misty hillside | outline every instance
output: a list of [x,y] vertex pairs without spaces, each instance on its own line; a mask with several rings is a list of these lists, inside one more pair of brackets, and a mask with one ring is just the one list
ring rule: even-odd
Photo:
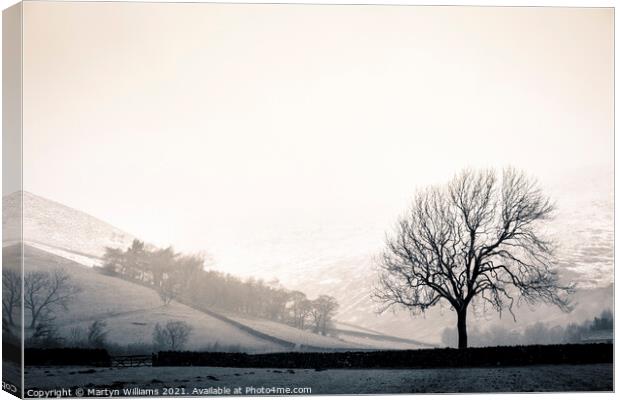
[[[374,346],[355,342],[347,342],[334,338],[318,335],[282,324],[255,318],[228,316],[222,319],[200,311],[174,301],[168,305],[163,305],[157,293],[152,289],[115,277],[104,275],[96,269],[86,267],[75,262],[26,245],[25,250],[25,272],[62,268],[70,274],[72,283],[83,290],[70,302],[68,311],[57,314],[53,324],[58,327],[60,335],[65,338],[71,337],[71,332],[76,328],[86,331],[95,320],[105,321],[109,343],[122,346],[149,346],[152,342],[152,333],[156,323],[164,323],[169,320],[179,320],[187,323],[194,329],[186,348],[196,350],[212,349],[254,352],[268,352],[289,350],[306,346],[325,349],[370,348]],[[3,252],[3,263],[7,266],[17,262],[18,246],[7,246]],[[384,342],[380,348],[403,346],[402,342],[389,347],[389,342]],[[289,342],[292,346],[283,344],[283,341]],[[230,323],[227,318],[236,322]]]
[[[339,321],[356,324],[395,335],[432,343],[439,343],[442,329],[455,323],[455,317],[449,309],[432,309],[422,316],[411,317],[407,311],[388,312],[378,315],[379,306],[371,300],[370,294],[377,277],[373,259],[382,251],[383,235],[377,233],[372,221],[357,221],[346,227],[328,230],[325,225],[320,229],[288,232],[277,236],[249,240],[239,245],[240,251],[258,255],[256,267],[251,273],[256,274],[263,273],[265,278],[276,277],[285,285],[294,289],[302,289],[310,295],[323,291],[333,293],[340,305],[337,317]],[[562,281],[576,283],[577,291],[573,297],[575,308],[571,313],[563,313],[559,309],[543,305],[535,308],[523,306],[515,310],[517,324],[507,312],[500,318],[493,310],[484,314],[482,306],[471,318],[482,326],[501,322],[511,329],[521,329],[526,324],[538,321],[550,324],[564,324],[570,322],[581,322],[596,315],[605,308],[613,308],[613,257],[614,217],[613,178],[607,170],[572,171],[561,177],[544,182],[549,195],[556,203],[555,219],[542,229],[557,243],[557,268]],[[268,268],[260,262],[262,249],[297,249],[299,241],[309,246],[287,258],[283,255],[279,264],[269,264]],[[379,230],[387,233],[391,227],[382,225]]]
[[[406,310],[389,310],[381,314],[377,313],[378,305],[372,300],[370,295],[374,281],[374,272],[371,259],[348,259],[324,269],[322,274],[307,274],[303,288],[311,293],[312,289],[318,288],[334,293],[342,307],[337,317],[339,321],[362,325],[367,328],[389,333],[396,336],[414,339],[422,342],[439,344],[443,328],[456,326],[456,315],[448,308],[436,307],[427,311],[424,315],[411,316]],[[533,307],[523,304],[514,308],[516,323],[508,311],[499,316],[496,312],[482,305],[470,311],[469,324],[483,329],[495,324],[503,324],[506,328],[520,330],[530,323],[543,322],[551,326],[558,325],[562,326],[572,322],[580,323],[596,316],[604,309],[613,309],[613,283],[594,287],[590,285],[578,286],[573,296],[574,308],[570,313],[564,313],[556,307],[544,304]],[[329,283],[325,278],[330,274],[332,278]],[[341,278],[335,276],[336,270]],[[367,271],[363,276],[361,271]]]
[[[88,267],[100,264],[100,258],[106,247],[125,248],[129,246],[134,237],[94,217],[24,191],[24,240],[27,246],[27,267],[48,268],[55,265],[65,267],[84,289],[77,302],[81,306],[75,308],[58,320],[60,326],[66,326],[66,332],[76,326],[85,327],[99,318],[110,322],[111,340],[127,344],[127,338],[134,338],[136,342],[150,343],[153,324],[178,316],[196,326],[196,332],[200,332],[200,339],[193,338],[192,347],[208,346],[217,343],[221,346],[245,346],[255,351],[267,349],[280,349],[279,345],[249,337],[246,332],[238,332],[229,324],[186,306],[175,302],[164,308],[155,290],[117,278],[104,275]],[[319,335],[275,322],[242,316],[226,314],[226,318],[271,337],[298,345],[327,348],[417,348],[426,344],[382,334],[379,339],[360,327],[349,327],[346,341]],[[15,193],[3,198],[3,226],[8,228],[19,221],[17,210],[19,195]],[[10,246],[16,238],[5,238],[4,245],[10,255]]]
[[[79,327],[86,330],[93,321],[102,320],[106,322],[109,333],[108,338],[110,342],[122,345],[142,345],[151,343],[154,324],[172,319],[184,321],[193,326],[196,333],[190,337],[188,347],[196,349],[212,346],[216,343],[220,346],[236,346],[253,351],[269,351],[283,349],[277,344],[257,338],[231,325],[181,304],[173,302],[167,306],[162,306],[162,302],[155,291],[114,277],[105,276],[91,268],[87,268],[72,261],[25,245],[25,272],[55,268],[62,268],[70,274],[73,283],[83,290],[70,302],[68,311],[57,314],[55,323],[63,337],[69,337],[72,328]],[[3,261],[5,265],[12,262],[17,256],[17,247],[4,248]]]

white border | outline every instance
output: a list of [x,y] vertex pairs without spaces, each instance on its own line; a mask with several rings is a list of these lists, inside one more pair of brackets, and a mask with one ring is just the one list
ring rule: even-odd
[[[263,3],[314,4],[351,4],[404,5],[454,5],[477,6],[534,6],[587,7],[616,7],[616,0],[517,0],[510,1],[476,0],[422,0],[359,0],[355,1],[347,0],[300,0],[278,1],[252,0],[240,1],[220,0],[213,3]],[[545,398],[550,400],[603,399],[612,399],[616,395],[604,393],[583,393],[521,394],[463,394],[441,395],[377,395],[372,397],[378,400],[392,399],[396,396],[401,399],[448,399],[456,396],[463,400],[473,400],[481,397],[489,399],[507,400]],[[304,398],[308,399],[319,398],[328,400],[353,399],[361,396],[313,396],[309,397],[299,396],[290,396],[290,398],[299,399]],[[15,0],[0,0],[1,9],[4,9],[19,2]],[[139,2],[160,2],[181,3],[189,1],[169,0],[135,0]],[[618,198],[618,175],[614,173],[614,199]],[[0,391],[0,400],[16,398],[3,391]],[[614,382],[616,386],[619,381],[619,369],[614,367]],[[620,310],[618,296],[615,296],[615,311]],[[615,332],[618,333],[618,316],[615,312]],[[614,229],[616,233],[620,227],[620,222],[616,218]],[[618,43],[618,31],[614,30],[614,44]],[[614,348],[615,360],[619,360],[617,344]],[[614,64],[614,77],[618,75],[618,65]],[[617,111],[614,104],[614,122],[617,118]],[[614,154],[618,148],[618,143],[614,141]],[[614,267],[614,281],[617,281],[617,272]],[[614,80],[614,94],[618,82]],[[616,242],[614,244],[614,255],[617,251]],[[116,2],[126,2],[117,0],[106,0]],[[1,18],[0,20],[0,38],[1,36]],[[153,400],[162,400],[159,396]],[[79,0],[92,2],[96,0]],[[615,201],[614,203],[614,216],[615,214]]]

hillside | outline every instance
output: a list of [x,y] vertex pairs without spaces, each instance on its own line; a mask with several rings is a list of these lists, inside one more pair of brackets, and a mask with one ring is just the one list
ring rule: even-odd
[[[258,256],[257,268],[250,273],[264,274],[263,278],[277,277],[282,284],[293,289],[303,290],[310,296],[323,292],[333,293],[340,305],[337,317],[338,321],[357,325],[393,335],[433,343],[440,343],[443,328],[455,326],[455,315],[448,307],[431,309],[424,315],[413,317],[405,310],[391,311],[378,315],[379,305],[371,300],[372,289],[377,280],[375,259],[383,249],[385,232],[390,232],[391,225],[383,223],[378,226],[373,219],[351,222],[345,227],[325,224],[316,229],[297,230],[271,237],[251,238],[238,244],[239,251]],[[482,307],[469,317],[470,322],[485,327],[500,323],[511,329],[520,329],[527,324],[537,322],[562,325],[571,322],[579,323],[596,315],[606,308],[613,308],[613,276],[614,256],[613,252],[614,218],[613,177],[607,169],[589,171],[567,171],[566,175],[553,177],[544,182],[547,193],[556,203],[555,219],[542,228],[557,243],[556,256],[560,278],[565,282],[577,283],[577,291],[573,297],[575,308],[571,313],[564,313],[557,308],[543,305],[534,307],[523,305],[515,310],[517,322],[507,312],[501,317],[493,311],[484,313]],[[265,249],[279,249],[277,263],[270,263]],[[288,249],[296,249],[286,256],[281,253]],[[295,245],[301,242],[309,245],[301,247]],[[270,267],[261,269],[264,264]]]
[[371,346],[360,346],[338,339],[319,335],[276,322],[252,317],[231,317],[236,321],[266,334],[288,342],[292,342],[300,346],[307,346],[321,348],[349,349],[358,348],[366,348]]
[[[28,268],[41,269],[57,266],[66,268],[79,286],[84,289],[75,303],[80,305],[59,316],[57,321],[67,335],[75,326],[84,329],[94,320],[105,319],[108,324],[111,341],[124,344],[135,344],[150,343],[152,330],[155,323],[174,318],[189,321],[199,335],[194,333],[190,346],[197,349],[217,345],[221,347],[238,346],[254,351],[269,351],[281,349],[282,342],[290,342],[293,347],[305,346],[336,349],[357,348],[417,348],[424,345],[398,338],[384,336],[377,340],[358,334],[367,330],[358,326],[346,328],[354,335],[346,335],[350,341],[326,337],[278,323],[245,316],[228,316],[237,327],[226,322],[226,316],[219,320],[216,313],[205,313],[175,302],[163,308],[158,295],[152,289],[114,277],[103,275],[89,267],[99,265],[105,247],[127,247],[135,237],[92,216],[27,192],[23,192],[24,212],[24,238]],[[19,192],[3,197],[3,226],[6,232],[19,223],[18,206],[20,199]],[[5,248],[3,262],[10,263],[13,252],[10,247],[18,238],[6,237],[3,244]],[[265,336],[274,339],[265,341]]]
[[[173,320],[180,320],[188,323],[194,329],[186,348],[192,350],[209,350],[259,352],[270,352],[297,349],[338,349],[391,348],[395,349],[420,347],[404,343],[385,341],[365,341],[353,335],[354,340],[349,341],[318,335],[279,323],[256,318],[235,316],[220,317],[216,312],[203,312],[174,301],[168,305],[164,306],[155,290],[115,277],[104,275],[97,269],[89,268],[57,255],[26,245],[25,250],[25,264],[26,272],[60,267],[70,274],[72,282],[83,290],[71,302],[67,311],[57,313],[55,323],[62,337],[69,338],[76,328],[86,332],[90,324],[97,320],[105,321],[110,343],[124,347],[142,348],[152,343],[152,334],[155,324]],[[18,246],[6,246],[3,252],[3,264],[8,265],[17,262]]]
[[2,239],[4,245],[17,241],[20,237],[11,237],[20,230],[14,228],[20,224],[19,211],[19,202],[23,194],[23,235],[26,243],[52,253],[59,254],[66,258],[74,259],[80,263],[90,265],[97,264],[97,259],[103,255],[106,247],[128,247],[135,237],[94,217],[61,204],[24,191],[14,193],[3,197],[2,207],[3,217],[3,232],[10,234]]
[[[399,309],[377,314],[378,305],[372,301],[370,294],[374,283],[374,273],[371,259],[362,257],[358,258],[351,257],[325,267],[318,272],[306,274],[302,288],[310,293],[320,290],[334,293],[341,305],[337,318],[341,323],[342,329],[346,330],[347,325],[363,325],[366,329],[382,332],[388,332],[394,336],[416,340],[420,342],[441,345],[441,334],[446,327],[456,327],[456,314],[447,307],[437,307],[429,310],[423,315],[412,316],[407,310]],[[574,308],[570,313],[561,312],[557,307],[544,304],[533,306],[522,304],[514,309],[516,322],[506,310],[501,316],[487,307],[487,313],[481,304],[476,310],[470,309],[469,325],[474,324],[484,329],[498,323],[509,329],[519,330],[530,324],[541,322],[551,325],[565,325],[572,322],[580,323],[597,315],[604,309],[613,309],[613,283],[592,286],[579,275],[575,274],[572,270],[568,270],[565,275],[570,275],[578,283],[576,292],[572,295]],[[325,282],[327,276],[332,276],[331,282]],[[344,336],[340,336],[348,341],[353,339]]]
[[[152,332],[156,323],[173,319],[185,321],[194,328],[187,348],[194,349],[212,348],[216,345],[222,348],[237,348],[254,352],[283,350],[283,347],[266,340],[261,339],[206,314],[175,302],[163,307],[156,291],[117,278],[104,275],[91,268],[87,268],[74,262],[25,245],[25,258],[26,272],[34,270],[48,270],[52,268],[61,268],[70,273],[73,283],[83,289],[71,303],[67,312],[58,313],[55,322],[62,336],[69,337],[72,328],[80,327],[85,330],[94,320],[104,320],[107,324],[109,342],[121,345],[143,345],[152,343]],[[14,262],[17,255],[17,247],[4,248],[3,257],[3,264]]]

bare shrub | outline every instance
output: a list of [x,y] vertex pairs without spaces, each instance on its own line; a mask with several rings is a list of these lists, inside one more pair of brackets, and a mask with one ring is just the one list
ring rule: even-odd
[[153,333],[153,339],[155,347],[165,350],[170,350],[174,351],[179,350],[186,344],[193,329],[187,322],[171,320],[164,325],[156,324]]

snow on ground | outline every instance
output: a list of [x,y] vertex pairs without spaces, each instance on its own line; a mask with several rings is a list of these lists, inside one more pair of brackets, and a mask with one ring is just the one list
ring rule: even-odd
[[[102,256],[106,247],[121,248],[129,246],[135,237],[107,223],[87,214],[58,203],[24,191],[25,192],[16,192],[3,197],[3,230],[12,234],[7,237],[3,237],[3,241],[21,240],[19,225],[23,223],[23,237],[25,241],[43,244],[75,253],[98,257]],[[22,200],[23,202],[23,221],[20,215]]]
[[333,328],[341,330],[347,330],[361,333],[370,334],[380,335],[384,335],[384,333],[374,330],[349,323],[340,321],[333,321],[332,324]]
[[417,349],[421,347],[421,346],[410,343],[405,342],[370,338],[366,337],[342,334],[342,333],[337,336],[341,339],[349,343],[358,348],[390,349],[399,350],[413,349]]
[[335,321],[332,325],[336,332],[338,338],[345,341],[356,345],[362,348],[389,349],[415,349],[431,347],[435,346],[400,337],[387,335],[383,333],[353,324],[340,321]]
[[328,348],[337,348],[341,349],[350,348],[360,348],[360,347],[336,338],[319,335],[308,331],[297,329],[281,323],[256,318],[233,316],[227,315],[227,317],[261,332],[276,338],[301,345]]
[[89,267],[99,266],[103,265],[101,259],[95,257],[79,254],[69,251],[40,243],[27,241],[24,244],[36,248],[55,255],[65,258],[81,265]]
[[376,370],[349,370],[339,369],[319,371],[308,370],[223,368],[209,367],[146,367],[119,369],[106,368],[90,369],[79,367],[28,367],[24,380],[27,388],[51,389],[72,388],[125,388],[158,389],[161,396],[163,388],[176,388],[188,395],[197,394],[194,389],[229,388],[241,387],[245,394],[248,387],[305,388],[310,388],[312,394],[426,393],[487,392],[611,391],[613,387],[613,363],[586,365],[547,365],[523,367],[442,369]]

